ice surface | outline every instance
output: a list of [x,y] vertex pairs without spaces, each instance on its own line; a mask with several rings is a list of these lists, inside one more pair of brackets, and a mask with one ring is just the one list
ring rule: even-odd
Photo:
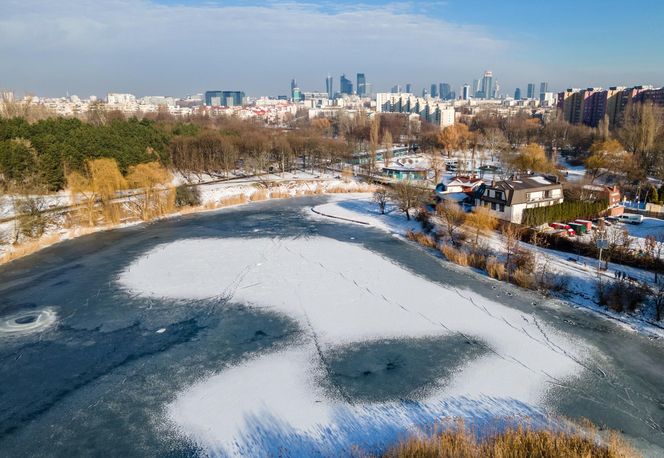
[[[412,409],[426,409],[432,417],[463,412],[468,415],[489,398],[488,411],[497,405],[526,405],[534,409],[543,406],[547,387],[579,374],[584,367],[581,355],[591,349],[546,327],[533,316],[464,290],[433,283],[360,246],[321,237],[286,239],[189,239],[159,246],[138,259],[119,275],[119,283],[129,292],[146,296],[192,299],[223,295],[248,306],[268,308],[297,320],[307,336],[300,344],[281,353],[261,356],[203,380],[183,392],[168,409],[170,417],[189,435],[209,450],[240,452],[254,441],[258,430],[274,434],[274,428],[314,439],[319,435],[348,435],[348,430],[339,430],[339,415],[355,419],[382,407],[390,415],[367,415],[362,428],[369,431],[367,424],[409,425],[396,412],[410,419]],[[483,345],[485,355],[471,361],[454,373],[450,380],[413,407],[396,403],[355,403],[331,398],[315,380],[324,366],[321,359],[325,353],[356,342],[434,336],[458,336]],[[270,422],[256,422],[269,417]]]

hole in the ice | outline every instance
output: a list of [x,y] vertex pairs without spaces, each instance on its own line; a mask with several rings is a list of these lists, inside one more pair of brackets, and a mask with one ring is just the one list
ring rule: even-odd
[[36,315],[26,315],[28,316],[19,317],[13,321],[17,324],[29,324],[34,322],[38,319]]
[[421,399],[437,388],[445,385],[454,373],[458,371],[470,361],[483,355],[486,347],[482,345],[467,345],[467,340],[459,336],[446,336],[437,338],[407,339],[395,339],[367,342],[341,347],[325,352],[325,371],[321,371],[319,382],[331,396],[363,402],[380,402],[404,399]]

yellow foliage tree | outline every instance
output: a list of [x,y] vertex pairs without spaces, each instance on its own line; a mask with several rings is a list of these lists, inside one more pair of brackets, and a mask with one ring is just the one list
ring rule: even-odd
[[87,160],[84,173],[72,172],[67,175],[67,182],[74,204],[82,204],[88,225],[94,226],[96,222],[96,207],[99,202],[106,223],[116,223],[119,219],[120,214],[118,205],[114,201],[118,191],[127,188],[127,183],[121,173],[115,160],[110,158]]
[[605,174],[617,171],[622,170],[625,165],[626,159],[626,155],[624,149],[619,141],[611,139],[612,140],[598,141],[594,142],[590,149],[590,154],[585,161],[586,168],[588,173],[591,177],[591,183]]
[[141,189],[141,194],[139,198],[132,201],[134,205],[138,208],[141,219],[148,220],[156,216],[161,216],[173,208],[174,202],[174,193],[170,183],[172,179],[171,173],[158,162],[149,162],[130,167],[127,177],[130,187]]
[[539,145],[534,143],[530,143],[516,152],[517,153],[509,153],[504,159],[508,166],[517,171],[524,172],[551,172],[556,169],[553,164],[546,156],[544,149]]
[[472,212],[466,216],[466,224],[475,231],[474,247],[478,246],[480,234],[494,230],[498,226],[498,221],[495,215],[486,207],[479,206],[474,208]]

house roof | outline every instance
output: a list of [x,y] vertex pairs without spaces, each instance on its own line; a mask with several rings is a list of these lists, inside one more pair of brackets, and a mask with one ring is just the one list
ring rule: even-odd
[[[525,176],[508,180],[502,180],[491,185],[482,186],[480,189],[480,199],[490,202],[503,203],[510,205],[529,202],[528,193],[533,192],[557,189],[562,189],[562,185],[552,177],[536,176]],[[484,189],[492,189],[504,192],[502,198],[490,197],[484,195]]]

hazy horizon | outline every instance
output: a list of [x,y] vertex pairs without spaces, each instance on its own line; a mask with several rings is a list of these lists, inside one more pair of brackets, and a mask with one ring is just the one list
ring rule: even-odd
[[[333,75],[335,90],[339,90],[339,77],[343,72],[355,83],[356,72],[364,73],[374,92],[388,91],[394,84],[412,83],[416,93],[433,83],[448,82],[455,91],[490,69],[501,86],[501,93],[511,95],[518,86],[524,95],[528,83],[548,82],[551,92],[573,87],[649,84],[660,87],[664,82],[664,61],[655,59],[662,34],[656,24],[664,18],[664,6],[647,0],[637,1],[631,10],[640,13],[627,15],[616,0],[575,2],[565,0],[552,5],[535,5],[519,0],[498,6],[486,1],[393,2],[365,1],[359,4],[345,1],[273,2],[269,1],[71,0],[56,3],[45,0],[7,0],[0,23],[0,87],[20,94],[31,93],[42,96],[89,95],[103,96],[108,92],[181,96],[212,90],[241,90],[250,96],[288,94],[290,80],[295,77],[303,91],[325,90],[325,76]],[[619,34],[608,29],[619,19]],[[574,4],[579,17],[568,13]]]

